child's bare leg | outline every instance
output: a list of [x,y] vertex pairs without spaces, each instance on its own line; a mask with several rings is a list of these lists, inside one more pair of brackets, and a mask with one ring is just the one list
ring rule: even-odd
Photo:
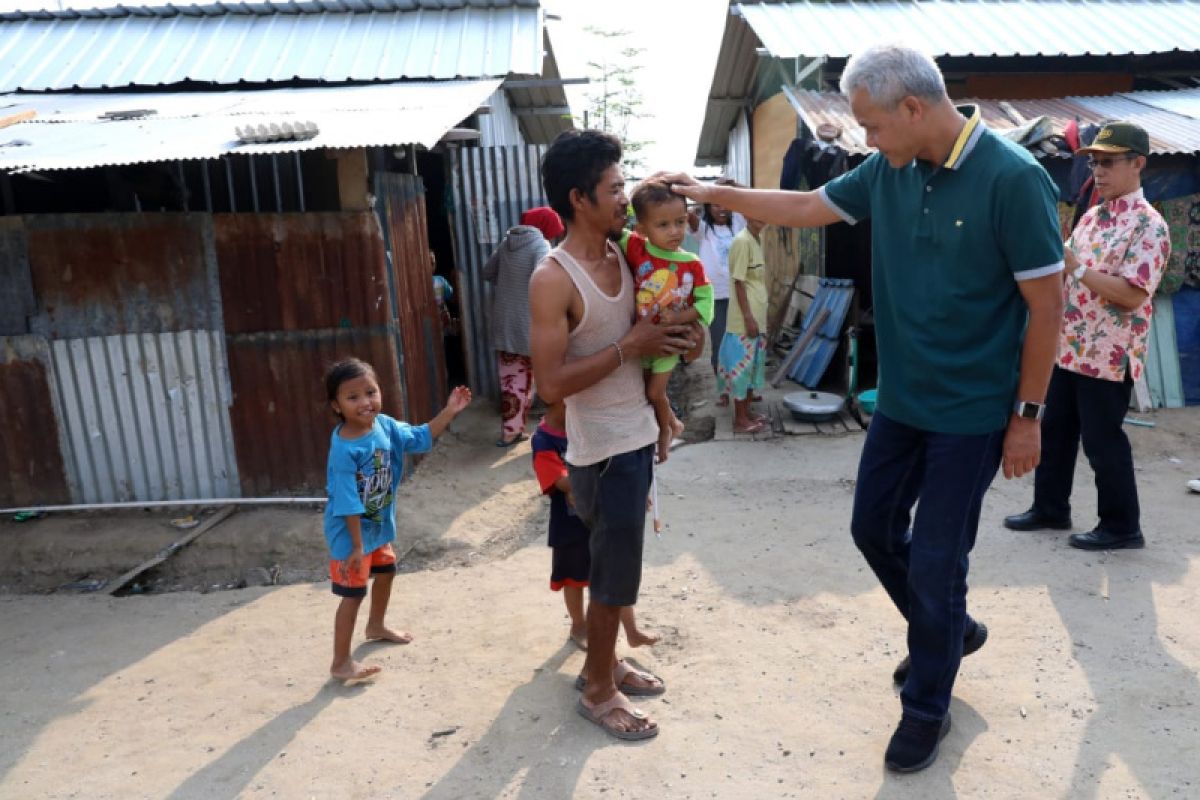
[[390,598],[394,573],[375,573],[372,583],[370,611],[365,633],[367,640],[372,641],[381,640],[401,644],[406,644],[412,641],[412,634],[406,631],[398,631],[388,628],[385,623],[385,617]]
[[335,617],[334,652],[330,673],[335,678],[345,681],[363,680],[380,672],[382,668],[375,665],[364,665],[351,658],[350,647],[359,608],[363,598],[350,598],[344,597],[339,604]]
[[563,591],[564,602],[571,621],[570,632],[570,638],[582,650],[587,651],[587,627],[584,606],[584,592],[582,587],[576,586],[564,586]]
[[620,618],[629,646],[635,648],[642,646],[655,644],[660,640],[659,636],[648,634],[638,629],[633,606],[621,607]]
[[658,452],[660,462],[665,461],[673,439],[683,433],[685,427],[676,417],[671,408],[667,392],[671,372],[662,373],[650,373],[647,378],[647,396],[654,408],[659,429]]
[[734,399],[734,407],[733,430],[741,433],[755,432],[759,430],[763,427],[763,420],[751,414],[750,409],[750,400],[748,399]]

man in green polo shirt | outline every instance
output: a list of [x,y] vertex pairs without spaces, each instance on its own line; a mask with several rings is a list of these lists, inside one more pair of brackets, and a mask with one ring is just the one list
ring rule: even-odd
[[903,46],[880,45],[850,58],[840,85],[871,146],[879,150],[859,166],[814,192],[762,191],[703,186],[684,175],[668,176],[676,191],[700,202],[714,202],[773,224],[800,228],[872,219],[872,277],[879,365],[879,398],[860,461],[851,528],[855,542],[908,624],[908,655],[893,676],[901,685],[902,717],[884,756],[893,771],[912,772],[931,765],[950,726],[949,702],[961,657],[982,647],[988,631],[966,613],[968,555],[974,544],[984,493],[1002,464],[1006,479],[1032,472],[1040,457],[1040,421],[1061,319],[1063,250],[1056,211],[1057,189],[1047,174],[1027,152],[985,128],[975,107],[955,107],[947,96],[942,76],[931,57]]

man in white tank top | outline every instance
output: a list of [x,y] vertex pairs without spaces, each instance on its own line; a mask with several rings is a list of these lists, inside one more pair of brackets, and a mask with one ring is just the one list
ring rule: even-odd
[[663,681],[616,660],[615,647],[621,607],[635,605],[640,584],[644,525],[658,425],[646,396],[641,358],[686,353],[695,345],[699,334],[689,326],[655,325],[647,320],[635,324],[633,277],[613,239],[623,231],[628,201],[620,168],[621,146],[617,138],[601,132],[570,130],[559,136],[542,159],[542,179],[551,205],[567,225],[567,239],[538,266],[530,281],[531,353],[538,392],[547,404],[564,399],[567,409],[568,466],[577,513],[589,527],[591,560],[588,648],[578,712],[619,739],[644,739],[658,734],[658,724],[630,704],[626,695],[649,696],[665,692]]

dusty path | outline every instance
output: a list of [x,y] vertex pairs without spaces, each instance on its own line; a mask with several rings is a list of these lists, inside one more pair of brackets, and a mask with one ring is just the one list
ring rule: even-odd
[[[1135,798],[1200,797],[1200,628],[1194,622],[1200,583],[1200,497],[1185,494],[1183,480],[1200,472],[1200,413],[1192,411],[1155,414],[1156,430],[1134,429],[1149,548],[1140,552],[1092,555],[1070,550],[1062,536],[1006,533],[999,517],[1028,503],[1029,482],[997,483],[989,495],[973,564],[971,606],[994,634],[986,649],[965,661],[953,703],[954,727],[934,768],[917,776],[893,778],[882,770],[881,753],[899,712],[889,673],[904,648],[898,617],[855,551],[846,530],[860,436],[710,443],[681,449],[662,473],[669,525],[661,540],[649,539],[641,615],[666,641],[636,656],[667,679],[667,698],[644,704],[664,727],[657,741],[618,745],[575,715],[572,682],[583,657],[568,645],[560,598],[547,590],[548,552],[534,537],[545,516],[526,471],[528,452],[501,454],[466,432],[410,484],[406,504],[432,566],[399,578],[392,617],[419,637],[410,647],[361,646],[358,654],[386,665],[386,675],[373,685],[348,690],[325,682],[334,600],[322,584],[132,597],[0,595],[0,797],[7,798],[650,798]],[[1095,503],[1085,488],[1077,493],[1076,521],[1090,520]]]

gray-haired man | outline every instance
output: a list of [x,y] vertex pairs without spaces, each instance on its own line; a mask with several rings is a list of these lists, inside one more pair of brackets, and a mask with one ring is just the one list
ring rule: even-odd
[[966,613],[968,555],[974,544],[983,496],[1001,463],[1008,479],[1032,471],[1040,459],[1039,425],[1061,317],[1062,250],[1056,211],[1057,190],[1047,174],[1029,154],[985,128],[977,108],[952,105],[935,62],[926,55],[902,46],[880,45],[849,59],[841,86],[876,155],[815,192],[762,191],[703,186],[685,176],[671,176],[678,192],[702,202],[718,202],[750,217],[797,228],[872,218],[872,274],[879,359],[879,403],[861,455],[851,527],[855,542],[908,624],[909,657],[897,670],[904,713],[885,754],[886,766],[901,773],[924,769],[936,759],[939,741],[950,730],[949,700],[962,655],[983,645],[987,631]]

